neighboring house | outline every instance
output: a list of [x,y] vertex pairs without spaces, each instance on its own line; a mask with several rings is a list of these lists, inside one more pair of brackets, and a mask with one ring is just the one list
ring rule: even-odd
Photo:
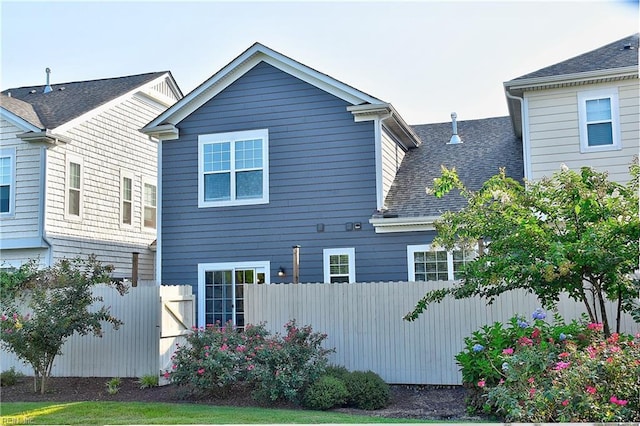
[[522,178],[522,143],[516,138],[509,117],[457,122],[461,143],[451,144],[452,123],[409,127],[391,105],[295,61],[260,44],[255,44],[141,130],[160,141],[161,172],[159,206],[161,213],[158,247],[160,262],[158,276],[163,284],[191,284],[198,296],[199,325],[222,321],[244,322],[242,285],[298,282],[355,282],[454,279],[456,269],[473,254],[432,252],[429,246],[434,236],[433,219],[447,209],[461,207],[449,199],[438,200],[425,194],[425,188],[439,172],[441,164],[456,166],[470,185],[478,185],[505,166],[510,176]]
[[2,267],[15,267],[30,259],[38,259],[42,265],[50,265],[60,259],[95,254],[102,263],[116,266],[112,276],[120,278],[154,279],[157,199],[157,143],[138,131],[141,127],[183,96],[169,71],[130,76],[50,85],[47,77],[47,85],[6,89],[0,96],[0,224],[1,228],[0,253]]
[[558,171],[562,162],[572,169],[577,169],[582,166],[591,166],[601,171],[608,171],[611,179],[623,183],[629,180],[629,165],[639,150],[640,108],[638,60],[639,34],[635,34],[589,52],[514,79],[504,83],[510,113],[518,136],[522,137],[524,145],[525,175],[528,179],[536,180]]

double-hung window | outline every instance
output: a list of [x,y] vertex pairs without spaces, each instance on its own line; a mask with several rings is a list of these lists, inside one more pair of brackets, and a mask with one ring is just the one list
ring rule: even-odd
[[133,223],[133,175],[132,173],[121,170],[121,225],[127,226],[131,226]]
[[356,281],[355,270],[355,248],[339,248],[337,249],[324,249],[323,252],[324,278],[324,283],[352,283]]
[[477,252],[474,250],[463,250],[457,249],[450,252],[443,249],[434,249],[429,245],[410,245],[407,247],[408,277],[409,281],[445,281],[461,279],[465,265],[477,257]]
[[269,203],[268,154],[268,129],[203,135],[199,136],[198,168],[199,172],[199,207],[208,207],[259,204]]
[[82,158],[72,155],[67,155],[66,160],[66,207],[65,214],[68,219],[79,219],[82,217],[83,199],[83,163]]
[[6,148],[0,150],[0,215],[5,216],[9,216],[14,213],[15,201],[15,148]]
[[156,185],[153,184],[147,181],[143,181],[143,224],[145,228],[156,229],[157,203],[157,194]]
[[593,152],[597,151],[621,149],[619,118],[618,93],[616,88],[603,89],[578,93],[579,127],[581,152]]

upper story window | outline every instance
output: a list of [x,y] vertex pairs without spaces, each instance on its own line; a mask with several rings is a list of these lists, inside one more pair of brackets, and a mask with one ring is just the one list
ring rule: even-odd
[[355,272],[355,248],[340,248],[338,249],[324,249],[323,252],[324,278],[324,283],[352,283],[356,281]]
[[459,250],[455,250],[448,252],[442,249],[438,250],[432,250],[430,245],[409,245],[407,248],[408,272],[408,277],[409,281],[444,281],[461,279],[465,265],[477,257],[477,251]]
[[65,214],[67,218],[74,219],[78,219],[82,217],[83,199],[83,181],[82,177],[83,171],[83,162],[81,158],[73,155],[67,155],[66,160],[66,207]]
[[133,175],[129,172],[121,171],[121,225],[131,226],[133,223]]
[[0,149],[0,216],[8,216],[13,215],[15,207],[15,148]]
[[618,93],[616,88],[612,88],[578,93],[578,100],[581,152],[591,152],[609,150],[621,149],[621,143],[619,121]]
[[143,222],[145,228],[149,228],[156,229],[157,202],[157,196],[156,185],[145,181],[143,184]]
[[199,170],[199,207],[208,207],[259,204],[269,203],[268,148],[268,129],[203,135],[199,136],[198,166]]

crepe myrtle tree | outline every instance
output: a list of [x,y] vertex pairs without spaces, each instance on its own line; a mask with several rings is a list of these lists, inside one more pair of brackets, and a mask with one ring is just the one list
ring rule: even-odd
[[77,258],[70,260],[61,260],[51,267],[39,269],[36,260],[31,260],[14,271],[4,270],[0,271],[0,343],[5,350],[12,352],[22,361],[31,365],[34,371],[34,393],[39,389],[43,394],[56,356],[61,355],[61,348],[68,338],[74,334],[84,335],[91,334],[101,336],[103,323],[110,323],[116,330],[123,322],[111,315],[108,307],[102,306],[96,309],[94,303],[103,301],[101,297],[94,296],[92,291],[95,286],[102,283],[115,287],[122,296],[127,290],[123,284],[111,282],[110,274],[114,267],[109,265],[103,266],[93,254],[86,259]]
[[523,184],[506,176],[504,169],[484,183],[478,191],[471,191],[459,180],[456,170],[443,167],[441,177],[434,179],[434,188],[427,188],[427,193],[441,198],[450,191],[458,191],[469,203],[459,212],[446,212],[435,225],[438,234],[433,243],[449,250],[456,246],[464,248],[478,247],[478,257],[466,265],[462,280],[452,287],[429,291],[404,318],[410,321],[415,320],[430,304],[439,302],[449,296],[459,299],[481,296],[492,303],[497,296],[510,290],[523,289],[536,295],[543,306],[554,309],[562,293],[583,304],[592,323],[602,323],[605,336],[611,334],[611,321],[605,309],[606,300],[617,302],[616,331],[620,329],[620,314],[625,311],[640,323],[639,284],[637,273],[639,258],[640,225],[638,191],[639,166],[637,156],[630,166],[631,180],[625,185],[609,181],[607,175],[586,166],[575,172],[564,166],[551,177]]

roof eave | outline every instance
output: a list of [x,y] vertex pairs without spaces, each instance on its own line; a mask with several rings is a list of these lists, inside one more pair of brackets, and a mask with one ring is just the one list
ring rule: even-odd
[[376,118],[380,119],[385,126],[390,129],[403,145],[406,150],[420,146],[421,140],[410,126],[404,120],[391,104],[387,103],[380,103],[378,104],[372,104],[358,105],[347,107],[347,111],[351,112],[354,115],[355,121],[365,121],[372,120]]
[[66,136],[54,133],[49,130],[44,130],[36,132],[26,132],[21,134],[15,135],[20,139],[27,142],[43,142],[56,145],[63,143],[69,143],[73,140]]
[[153,126],[154,127],[147,126],[139,130],[143,133],[149,136],[159,140],[174,140],[179,138],[179,129],[172,124],[161,124],[163,125]]
[[430,231],[434,231],[435,227],[434,222],[440,219],[440,216],[423,216],[419,217],[386,218],[379,218],[375,217],[368,220],[373,225],[376,233],[390,233],[407,232]]

